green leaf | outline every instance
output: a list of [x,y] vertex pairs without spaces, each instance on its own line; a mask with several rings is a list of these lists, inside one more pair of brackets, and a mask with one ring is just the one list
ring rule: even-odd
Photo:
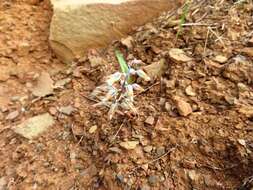
[[124,73],[128,73],[129,69],[129,68],[124,58],[122,53],[120,51],[116,50],[115,53],[115,54],[120,65],[121,71]]

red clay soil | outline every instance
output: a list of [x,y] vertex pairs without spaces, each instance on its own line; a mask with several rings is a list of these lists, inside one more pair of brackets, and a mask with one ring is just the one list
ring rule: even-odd
[[[49,27],[52,11],[49,2],[45,0],[1,0],[0,5],[0,161],[0,189],[16,190],[45,189],[73,190],[84,189],[115,190],[119,189],[162,190],[187,190],[193,189],[204,190],[235,189],[240,188],[246,190],[252,188],[249,177],[253,175],[253,64],[252,41],[253,17],[253,5],[251,1],[239,3],[231,1],[199,1],[192,3],[185,23],[199,23],[182,27],[176,41],[179,20],[182,11],[165,14],[153,22],[142,27],[132,34],[132,47],[126,47],[119,41],[103,50],[92,50],[87,57],[81,58],[70,64],[64,64],[56,58],[48,43]],[[117,114],[111,122],[107,118],[108,108],[96,108],[92,106],[95,102],[87,98],[93,89],[102,83],[105,76],[111,74],[119,68],[114,53],[114,48],[121,49],[127,60],[140,59],[146,66],[164,58],[169,67],[163,76],[152,82],[141,85],[149,90],[135,97],[138,116]],[[33,140],[29,140],[15,133],[10,127],[18,125],[26,119],[47,112],[55,118],[55,124],[41,136]],[[54,89],[54,94],[38,99],[32,95],[32,90],[41,71],[48,73],[54,82],[62,83],[62,87]],[[168,52],[172,48],[180,48],[193,60],[189,62],[178,62],[172,59]],[[191,114],[185,116],[180,115],[181,102],[175,102],[175,95],[192,108]],[[121,147],[120,143],[125,141],[137,141],[138,145],[131,150]],[[99,61],[95,66],[90,64],[93,60],[95,56]],[[60,110],[68,105],[69,113]]]

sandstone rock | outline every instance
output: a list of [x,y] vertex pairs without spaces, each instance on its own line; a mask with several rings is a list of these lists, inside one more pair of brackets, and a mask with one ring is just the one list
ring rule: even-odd
[[73,1],[71,0],[51,0],[53,7],[54,13],[51,24],[50,35],[50,43],[52,48],[58,56],[60,58],[66,62],[69,62],[76,57],[83,56],[86,51],[91,48],[103,47],[114,40],[122,38],[135,27],[141,25],[159,15],[163,11],[171,10],[178,6],[181,1],[165,0],[84,0],[86,1],[78,0]]
[[180,115],[183,116],[187,116],[192,113],[192,110],[191,105],[181,98],[181,97],[176,96],[175,95],[174,100],[176,104],[177,109]]
[[54,120],[52,116],[50,114],[46,113],[41,115],[35,116],[26,120],[22,123],[17,126],[15,126],[11,129],[15,130],[13,131],[28,139],[33,139],[37,137],[47,130],[48,128],[54,124]]

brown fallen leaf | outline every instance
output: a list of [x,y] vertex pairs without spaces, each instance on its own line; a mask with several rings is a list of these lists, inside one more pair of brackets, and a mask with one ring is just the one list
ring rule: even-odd
[[32,89],[32,93],[34,96],[41,97],[45,97],[45,96],[53,94],[54,84],[53,86],[54,81],[51,78],[49,74],[50,73],[45,72],[42,72],[40,76],[38,77],[36,86]]

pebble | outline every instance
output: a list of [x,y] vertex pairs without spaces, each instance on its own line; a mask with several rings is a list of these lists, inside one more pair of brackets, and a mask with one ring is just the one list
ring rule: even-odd
[[175,98],[174,96],[174,100],[176,104],[176,106],[178,111],[181,116],[187,116],[193,112],[191,106],[191,105],[181,98],[176,96]]
[[152,116],[148,116],[148,117],[145,121],[146,124],[153,125],[155,121],[154,117]]
[[185,93],[189,96],[194,96],[192,97],[196,96],[196,93],[193,89],[191,85],[189,86],[185,89]]
[[57,109],[54,107],[50,107],[49,109],[49,113],[52,115],[56,115],[57,113]]
[[172,107],[170,103],[168,102],[166,102],[165,105],[165,110],[169,112],[172,110]]
[[143,149],[146,153],[150,153],[152,151],[153,147],[149,145],[147,147],[146,145]]
[[6,116],[6,120],[13,120],[19,116],[19,111],[15,110],[17,111],[14,111],[10,113]]
[[158,183],[159,181],[159,177],[156,175],[151,175],[150,177],[149,175],[148,182],[152,185],[154,185]]
[[161,146],[162,147],[158,147],[156,151],[158,157],[159,156],[163,156],[161,155],[165,154],[165,147]]
[[98,125],[96,125],[92,126],[89,130],[90,135],[91,134],[95,133],[98,127],[96,126]]
[[7,188],[6,189],[7,184],[6,177],[1,177],[0,180],[0,190],[6,190]]
[[150,186],[146,185],[144,185],[139,189],[144,190],[150,190],[151,189]]
[[214,61],[215,61],[222,64],[226,62],[227,62],[228,58],[222,55],[216,55],[218,56],[214,57]]
[[66,115],[71,115],[74,110],[75,109],[71,106],[66,106],[64,107],[60,107],[59,110],[60,112]]

